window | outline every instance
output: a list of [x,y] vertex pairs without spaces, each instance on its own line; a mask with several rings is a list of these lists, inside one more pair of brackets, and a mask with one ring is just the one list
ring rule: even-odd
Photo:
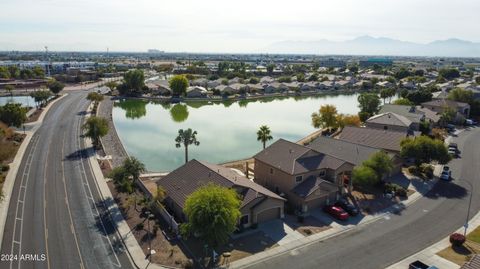
[[270,174],[273,174],[273,170],[274,172],[273,168],[270,168]]
[[326,174],[326,171],[325,170],[321,170],[319,174],[320,179],[321,178],[324,178]]
[[243,225],[245,225],[249,223],[249,215],[243,215],[240,220],[240,224]]
[[303,178],[301,177],[303,176],[297,176],[295,180],[297,181],[295,182],[301,182]]

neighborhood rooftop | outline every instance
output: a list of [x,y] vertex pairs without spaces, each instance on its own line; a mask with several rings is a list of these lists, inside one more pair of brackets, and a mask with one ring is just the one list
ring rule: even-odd
[[388,130],[369,128],[346,126],[339,135],[339,139],[372,147],[379,148],[387,150],[399,152],[401,150],[400,145],[401,140],[409,136],[406,132]]

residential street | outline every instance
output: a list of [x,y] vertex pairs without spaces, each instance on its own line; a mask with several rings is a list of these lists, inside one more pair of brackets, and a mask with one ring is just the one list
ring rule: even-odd
[[[0,268],[132,268],[131,263],[103,208],[84,148],[83,140],[80,135],[85,112],[89,102],[85,99],[87,92],[72,92],[54,104],[48,112],[42,125],[34,136],[26,151],[17,175],[10,203],[3,241],[1,247],[2,261],[0,261]],[[36,255],[36,261],[25,259],[26,254]]]
[[440,181],[427,195],[397,215],[392,215],[371,224],[360,227],[322,242],[315,243],[256,264],[252,264],[249,268],[354,268],[383,268],[423,249],[443,238],[463,225],[466,219],[468,203],[470,198],[470,189],[474,187],[473,195],[469,219],[480,209],[480,178],[480,128],[476,127],[465,131],[452,140],[458,143],[461,152],[460,159],[455,159],[449,164],[452,171],[452,175],[455,180],[449,183]]

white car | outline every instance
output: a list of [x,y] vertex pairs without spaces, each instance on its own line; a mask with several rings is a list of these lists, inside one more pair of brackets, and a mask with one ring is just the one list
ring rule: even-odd
[[447,181],[450,181],[451,179],[451,171],[443,171],[441,174],[440,179]]

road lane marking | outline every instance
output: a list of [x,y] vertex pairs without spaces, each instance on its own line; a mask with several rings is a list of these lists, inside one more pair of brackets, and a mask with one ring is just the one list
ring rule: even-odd
[[[106,235],[108,234],[105,227],[99,211],[94,199],[93,198],[93,194],[91,190],[90,184],[88,182],[85,166],[83,161],[83,157],[81,153],[83,149],[81,145],[81,142],[79,134],[81,133],[80,127],[81,123],[81,119],[80,117],[77,123],[76,150],[80,155],[79,161],[80,161],[81,172],[81,176],[84,183],[87,187],[87,189],[84,188],[85,195],[91,200],[94,206],[95,211],[91,209],[92,216],[97,217],[100,221],[104,234]],[[111,260],[112,264],[118,266],[116,267],[121,267],[121,264],[117,255],[114,247],[109,237],[107,235],[106,238],[117,263],[116,264]],[[96,177],[95,176],[90,166],[89,166],[92,177]]]
[[[81,268],[84,268],[83,264],[83,260],[82,256],[78,242],[74,226],[74,224],[72,216],[70,207],[68,201],[68,196],[65,179],[65,175],[64,160],[61,161],[62,172],[62,176],[64,184],[64,188],[65,196],[67,200],[67,210],[69,215],[71,226],[72,231],[74,238],[75,244],[79,255]],[[64,152],[65,144],[66,131],[64,131],[62,146],[62,150],[61,157],[65,156]]]

